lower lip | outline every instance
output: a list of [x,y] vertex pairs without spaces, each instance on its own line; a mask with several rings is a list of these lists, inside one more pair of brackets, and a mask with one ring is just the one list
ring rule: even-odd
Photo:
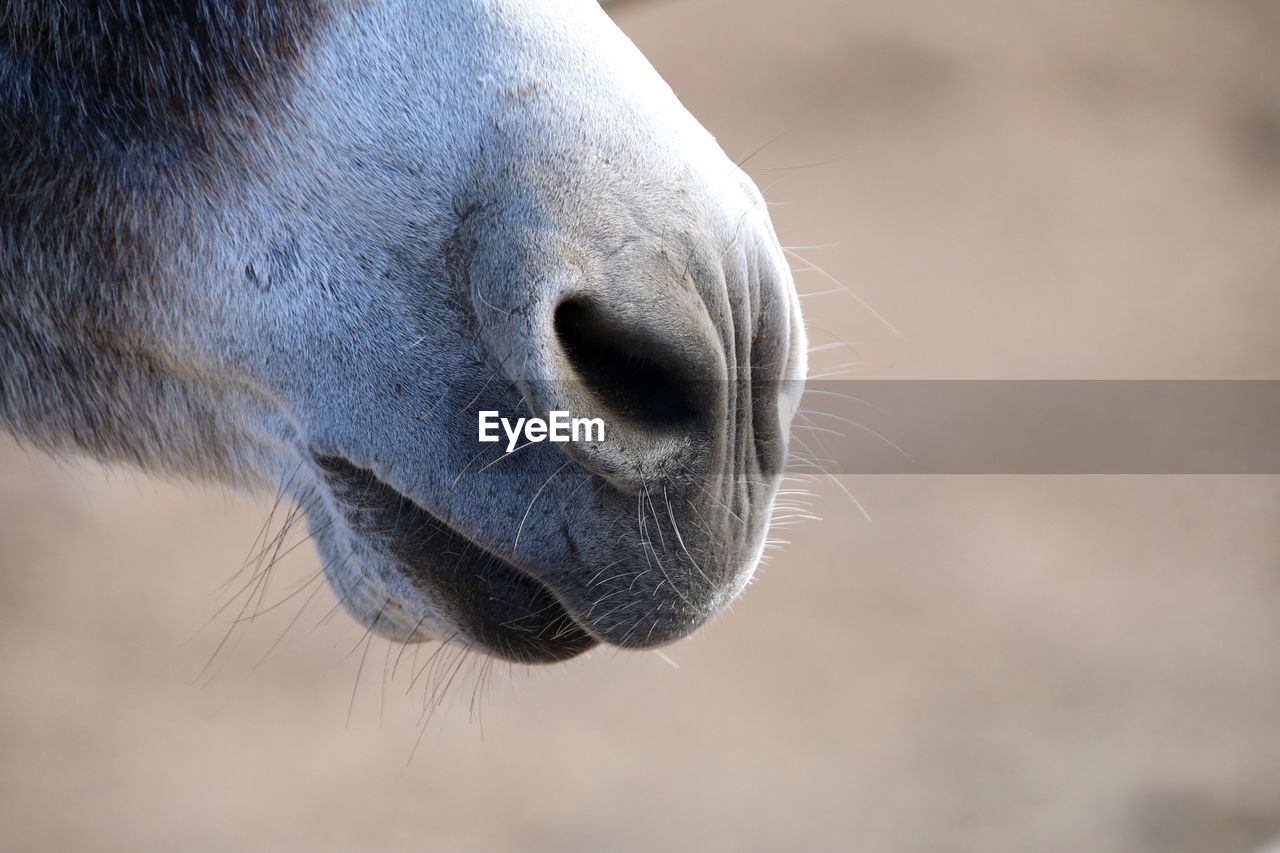
[[368,472],[339,457],[316,457],[316,463],[339,504],[351,510],[347,522],[358,535],[383,537],[382,548],[393,556],[401,573],[448,609],[447,615],[458,631],[457,641],[473,644],[500,658],[526,663],[548,663],[568,659],[585,651],[598,643],[568,613],[547,588],[513,565],[481,548]]

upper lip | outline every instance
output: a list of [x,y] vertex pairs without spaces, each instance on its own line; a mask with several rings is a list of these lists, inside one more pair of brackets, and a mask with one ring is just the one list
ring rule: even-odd
[[430,599],[443,605],[460,641],[477,644],[498,655],[521,662],[549,662],[572,657],[594,646],[598,641],[573,618],[548,587],[504,557],[477,545],[461,532],[379,479],[371,472],[335,455],[314,457],[340,504],[350,510],[348,523],[396,563],[398,569]]

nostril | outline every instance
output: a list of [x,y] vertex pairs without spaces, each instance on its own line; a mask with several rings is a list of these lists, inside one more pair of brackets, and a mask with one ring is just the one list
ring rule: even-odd
[[638,424],[653,427],[681,426],[699,419],[705,406],[699,406],[698,379],[662,343],[617,321],[591,301],[573,298],[562,303],[555,310],[554,325],[557,338],[573,371],[599,403],[612,414]]

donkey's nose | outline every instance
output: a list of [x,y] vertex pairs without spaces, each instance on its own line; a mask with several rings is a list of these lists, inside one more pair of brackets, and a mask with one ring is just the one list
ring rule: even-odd
[[724,449],[730,398],[722,341],[701,302],[664,289],[619,287],[607,291],[579,292],[559,299],[541,342],[550,378],[541,391],[543,405],[583,412],[605,422],[605,442],[569,445],[565,449],[587,467],[623,486],[634,486],[656,478],[666,478],[678,471],[689,472],[719,457]]
[[600,413],[618,423],[659,432],[687,432],[705,428],[713,418],[719,401],[712,380],[719,365],[716,351],[682,335],[669,324],[656,321],[659,315],[650,315],[642,325],[628,320],[619,308],[595,299],[568,299],[556,307],[553,324],[554,337],[570,375],[595,399]]
[[753,281],[750,265],[701,258],[686,272],[638,239],[630,249],[599,257],[591,243],[572,242],[553,232],[510,223],[506,216],[493,218],[465,236],[474,249],[464,256],[481,345],[487,360],[511,382],[528,412],[543,419],[559,412],[604,422],[603,441],[595,429],[559,447],[583,467],[629,493],[657,483],[724,490],[730,468],[744,475],[772,476],[781,466],[783,446],[779,418],[777,379],[787,358],[786,311],[780,289]]

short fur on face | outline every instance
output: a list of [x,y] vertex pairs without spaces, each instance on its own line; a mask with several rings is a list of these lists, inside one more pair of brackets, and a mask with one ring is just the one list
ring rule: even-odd
[[[760,554],[806,354],[795,291],[760,195],[596,5],[586,0],[482,0],[106,2],[76,5],[9,0],[0,9],[0,419],[17,437],[54,452],[80,452],[162,473],[246,484],[281,481],[306,511],[331,583],[347,610],[379,632],[408,639],[452,637],[516,660],[557,660],[599,642],[647,646],[688,634],[744,585]],[[535,445],[500,459],[475,442],[477,409],[540,414],[556,399],[591,404],[556,385],[593,365],[569,361],[558,329],[567,305],[603,307],[612,339],[660,341],[654,377],[686,370],[701,386],[699,425],[660,439],[643,412],[606,447]]]

